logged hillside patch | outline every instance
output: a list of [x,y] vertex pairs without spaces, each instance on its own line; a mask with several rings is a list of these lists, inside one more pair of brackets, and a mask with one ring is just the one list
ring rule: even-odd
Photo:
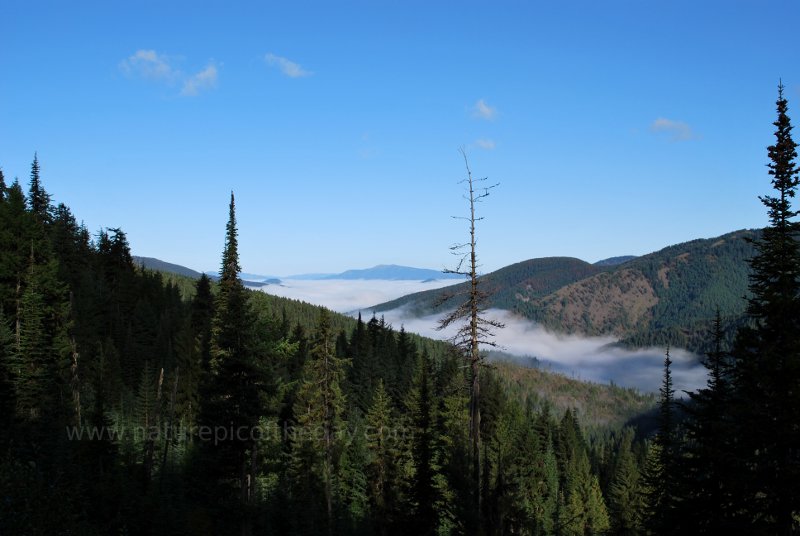
[[557,325],[569,333],[577,332],[592,335],[611,335],[620,336],[631,329],[645,324],[649,321],[651,308],[659,301],[651,284],[639,271],[626,269],[609,273],[602,273],[562,288],[539,302],[543,312],[541,320],[547,326]]

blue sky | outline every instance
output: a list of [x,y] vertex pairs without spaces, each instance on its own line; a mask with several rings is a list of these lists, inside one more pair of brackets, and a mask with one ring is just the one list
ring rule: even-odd
[[303,272],[332,272],[387,263],[439,268],[451,263],[448,246],[467,237],[463,223],[450,218],[467,210],[458,183],[465,175],[458,147],[465,146],[475,175],[501,184],[480,208],[479,251],[485,272],[531,257],[570,255],[593,261],[614,255],[647,253],[673,243],[766,224],[766,215],[756,196],[769,191],[765,147],[771,144],[777,81],[783,77],[792,115],[800,121],[800,78],[796,32],[800,7],[790,0],[742,1],[462,2],[424,1],[319,2],[47,2],[4,0],[0,18],[0,164],[9,180],[16,176],[27,185],[33,153],[38,150],[44,184],[55,200],[66,203],[91,230],[120,226],[127,232],[134,254],[157,257],[205,271],[218,268],[230,189],[236,191],[242,261],[245,271],[281,275]]

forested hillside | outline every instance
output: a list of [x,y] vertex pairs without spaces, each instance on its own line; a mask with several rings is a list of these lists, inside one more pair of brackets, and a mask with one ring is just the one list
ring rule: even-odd
[[[603,271],[603,268],[589,264],[579,259],[564,257],[552,257],[525,261],[508,266],[481,277],[481,283],[490,294],[489,306],[507,309],[513,308],[521,297],[528,300],[545,296],[566,285]],[[469,284],[464,283],[443,289],[435,289],[412,294],[370,308],[378,313],[404,306],[410,314],[421,316],[439,312],[459,305],[464,301],[455,300],[442,304],[442,297],[448,294],[460,295]]]
[[[484,290],[489,293],[488,306],[512,311],[557,332],[590,335],[614,335],[630,346],[662,346],[668,343],[700,352],[705,351],[707,338],[716,310],[720,310],[729,340],[742,320],[746,303],[742,298],[748,293],[749,260],[755,251],[752,241],[758,239],[760,231],[741,230],[714,238],[697,240],[668,247],[656,252],[617,263],[590,264],[574,258],[547,258],[524,261],[485,275],[480,280]],[[454,307],[456,303],[441,304],[441,297],[449,292],[457,292],[461,286],[412,294],[374,307],[378,313],[403,306],[408,314],[423,316]]]

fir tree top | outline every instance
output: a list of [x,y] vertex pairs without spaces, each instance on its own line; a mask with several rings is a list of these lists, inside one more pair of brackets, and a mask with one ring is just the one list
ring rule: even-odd
[[38,160],[38,154],[35,153],[31,169],[31,177],[29,193],[29,201],[32,213],[42,220],[47,220],[50,205],[50,196],[44,189],[41,184],[40,175],[40,168]]
[[768,147],[768,155],[771,161],[768,165],[769,173],[772,177],[772,184],[775,190],[779,193],[779,197],[764,196],[759,199],[768,207],[771,222],[775,227],[786,225],[788,219],[798,214],[790,209],[790,198],[795,197],[795,190],[798,185],[798,170],[794,160],[797,156],[796,148],[798,144],[793,141],[791,134],[793,128],[788,115],[788,103],[783,94],[784,87],[781,81],[778,87],[778,99],[776,103],[778,117],[774,123],[776,140],[775,144]]
[[231,191],[231,196],[229,208],[229,219],[226,228],[226,233],[225,246],[222,258],[222,265],[220,275],[221,281],[229,281],[238,279],[238,275],[241,271],[238,254],[238,242],[237,237],[238,233],[236,224],[234,191]]
[[753,295],[749,304],[749,314],[779,331],[794,329],[786,324],[796,319],[797,297],[800,293],[800,243],[795,239],[800,227],[797,222],[792,220],[799,213],[790,206],[798,184],[798,169],[795,162],[797,156],[796,145],[791,136],[792,126],[789,118],[787,101],[783,93],[784,86],[779,84],[776,104],[778,116],[775,122],[775,144],[768,147],[769,173],[772,177],[771,183],[776,192],[772,195],[761,196],[760,200],[767,207],[770,224],[764,231],[762,240],[756,243],[757,254],[751,261],[752,270],[750,289]]

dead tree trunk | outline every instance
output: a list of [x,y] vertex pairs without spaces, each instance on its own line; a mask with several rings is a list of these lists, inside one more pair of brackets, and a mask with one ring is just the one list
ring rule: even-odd
[[439,303],[443,304],[454,297],[460,297],[465,300],[440,321],[438,329],[444,329],[454,324],[460,326],[451,340],[462,352],[468,369],[470,461],[478,516],[482,510],[481,457],[480,371],[483,365],[481,346],[496,346],[493,340],[493,328],[503,328],[503,323],[483,317],[487,293],[480,287],[479,266],[477,254],[476,223],[483,218],[476,216],[476,204],[489,195],[489,191],[497,185],[477,189],[475,184],[487,179],[474,180],[465,151],[461,149],[468,177],[461,182],[466,183],[467,194],[465,196],[469,204],[469,217],[453,217],[469,221],[469,242],[453,245],[450,250],[460,258],[457,268],[453,270],[448,269],[444,272],[464,275],[469,281],[468,290],[458,293],[444,295]]

